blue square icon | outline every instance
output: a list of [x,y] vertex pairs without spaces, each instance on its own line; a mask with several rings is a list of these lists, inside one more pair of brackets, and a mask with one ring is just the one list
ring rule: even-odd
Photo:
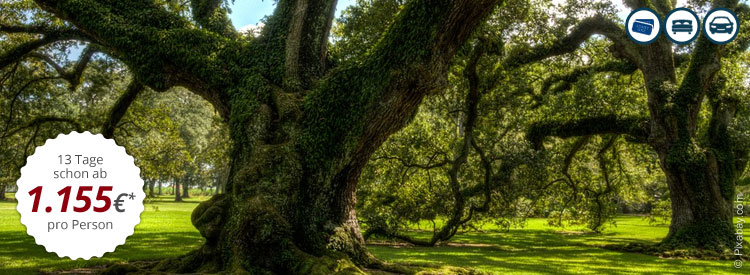
[[652,33],[654,24],[654,20],[652,19],[635,19],[635,21],[632,27],[632,31],[636,33],[640,33],[642,34],[649,35]]

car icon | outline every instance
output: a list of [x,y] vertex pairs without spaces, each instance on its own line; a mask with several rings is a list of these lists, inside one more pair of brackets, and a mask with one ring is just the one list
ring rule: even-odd
[[712,34],[720,33],[724,33],[731,34],[733,31],[733,24],[728,17],[722,16],[717,16],[711,21],[709,25],[709,29]]
[[672,23],[672,30],[673,34],[675,34],[679,32],[686,32],[691,35],[693,29],[692,22],[691,20],[674,20]]

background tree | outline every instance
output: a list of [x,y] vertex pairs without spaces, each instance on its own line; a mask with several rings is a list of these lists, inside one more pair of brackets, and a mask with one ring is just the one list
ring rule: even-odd
[[[731,204],[734,197],[734,186],[747,160],[747,147],[737,147],[736,133],[747,131],[733,127],[733,122],[738,113],[738,94],[746,90],[744,84],[735,81],[728,82],[721,66],[726,64],[722,59],[733,58],[747,47],[747,37],[744,25],[739,28],[744,31],[735,42],[725,46],[712,44],[702,34],[693,47],[688,49],[676,48],[663,36],[650,45],[642,46],[627,41],[622,30],[609,21],[595,17],[582,23],[567,36],[572,45],[593,34],[602,34],[612,42],[611,51],[614,57],[630,62],[635,65],[642,74],[648,101],[648,116],[626,116],[606,115],[540,122],[530,129],[530,138],[540,149],[545,136],[567,137],[609,134],[625,134],[638,141],[647,144],[656,152],[669,186],[672,206],[672,214],[669,234],[662,244],[661,249],[696,247],[714,251],[722,251],[733,246]],[[649,7],[664,15],[673,8],[673,1],[627,1],[631,8]],[[741,16],[740,22],[745,22],[747,6],[737,6],[737,1],[712,1],[711,8],[724,7],[732,9]],[[525,57],[549,54],[546,50],[528,50]],[[680,59],[690,60],[684,64]]]
[[[593,231],[601,231],[617,212],[616,199],[628,197],[628,204],[643,201],[639,186],[644,182],[654,183],[646,173],[631,171],[654,161],[642,147],[629,146],[627,152],[622,152],[620,138],[614,135],[601,141],[595,137],[570,148],[572,144],[561,142],[552,145],[541,155],[530,151],[524,134],[533,121],[551,117],[570,118],[585,114],[618,113],[638,113],[646,108],[631,108],[646,100],[626,79],[635,71],[635,66],[612,58],[606,50],[609,43],[598,38],[588,39],[580,51],[553,49],[549,56],[539,56],[509,64],[500,70],[492,70],[517,57],[502,54],[504,48],[514,54],[524,54],[519,50],[529,44],[543,44],[566,35],[569,29],[585,19],[580,17],[592,10],[611,15],[613,7],[596,2],[579,1],[557,6],[541,1],[521,1],[508,4],[510,8],[498,10],[480,31],[478,36],[506,39],[508,43],[497,43],[500,50],[488,56],[474,54],[482,39],[471,40],[474,48],[456,57],[446,90],[440,97],[429,98],[421,108],[414,122],[393,137],[377,152],[365,171],[358,209],[367,229],[365,236],[373,234],[393,237],[420,245],[433,245],[438,241],[446,241],[461,227],[471,227],[473,223],[490,221],[505,227],[523,224],[523,218],[529,215],[549,217],[553,225],[585,224]],[[334,53],[340,47],[357,49],[367,42],[371,29],[361,22],[376,21],[390,6],[375,2],[344,13],[345,28],[334,29],[340,40],[333,48]],[[431,241],[416,240],[399,231],[406,230],[425,219],[436,224]],[[463,154],[461,147],[467,139],[475,143],[466,154],[466,161],[458,161]],[[630,93],[612,93],[610,87],[635,90]],[[473,90],[479,91],[473,105],[466,105]],[[602,103],[588,109],[580,109],[591,102]],[[473,112],[475,122],[468,121]],[[581,66],[570,73],[570,67]],[[561,10],[557,15],[549,11]]]

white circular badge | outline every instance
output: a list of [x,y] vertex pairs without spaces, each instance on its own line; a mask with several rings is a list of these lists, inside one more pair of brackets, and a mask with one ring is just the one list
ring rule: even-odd
[[704,19],[703,27],[704,33],[711,42],[722,45],[730,42],[736,38],[739,28],[738,20],[735,14],[730,10],[723,8],[718,8],[709,11]]
[[42,146],[38,147],[21,170],[16,197],[18,201],[17,210],[21,216],[21,223],[26,226],[28,234],[34,237],[37,243],[45,247],[47,251],[57,253],[59,257],[82,258],[87,260],[93,257],[100,257],[106,252],[113,252],[117,246],[125,243],[126,238],[134,233],[134,228],[140,221],[140,214],[144,211],[143,200],[145,196],[139,168],[135,166],[133,157],[129,156],[123,147],[116,145],[114,141],[97,134],[73,132],[67,135],[59,135],[54,139],[50,139]]
[[639,44],[648,44],[656,40],[662,30],[661,27],[661,22],[659,17],[656,12],[648,8],[641,8],[633,11],[626,20],[626,32],[630,39]]
[[669,40],[677,44],[686,44],[691,42],[696,39],[700,31],[700,21],[697,15],[692,11],[686,8],[676,8],[669,13],[666,18],[664,24],[665,33]]

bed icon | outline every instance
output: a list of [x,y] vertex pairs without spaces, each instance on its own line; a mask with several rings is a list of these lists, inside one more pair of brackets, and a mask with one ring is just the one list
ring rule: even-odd
[[640,33],[646,35],[651,35],[652,32],[654,27],[654,20],[652,19],[635,19],[635,21],[632,26],[631,30],[636,33]]
[[691,34],[693,30],[692,20],[677,19],[679,20],[674,20],[672,23],[672,30],[673,34],[675,34],[679,32],[686,32],[689,34]]

